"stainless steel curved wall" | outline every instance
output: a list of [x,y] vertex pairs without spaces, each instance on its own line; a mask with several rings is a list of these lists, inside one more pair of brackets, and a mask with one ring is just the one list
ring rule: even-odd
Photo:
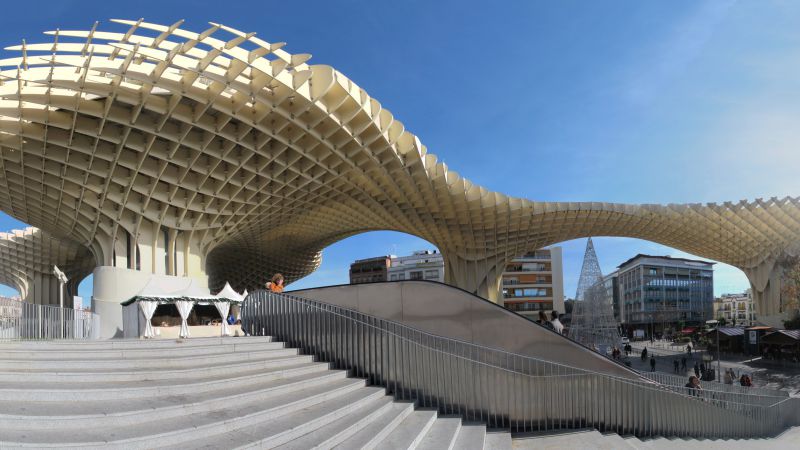
[[634,379],[641,379],[637,373],[525,318],[463,290],[439,283],[422,281],[393,282],[346,285],[292,291],[290,294],[357,310],[363,313],[400,323],[428,333],[464,341],[521,355],[533,357],[591,371]]

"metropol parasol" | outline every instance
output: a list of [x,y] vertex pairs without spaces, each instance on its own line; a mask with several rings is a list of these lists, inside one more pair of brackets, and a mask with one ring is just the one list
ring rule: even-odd
[[424,238],[438,247],[444,256],[446,282],[495,301],[504,264],[517,255],[558,242],[588,236],[625,236],[649,240],[741,268],[750,279],[761,317],[782,313],[779,260],[798,253],[800,239],[800,199],[791,197],[712,204],[639,205],[592,202],[546,202],[513,197],[474,185],[443,164],[385,108],[348,78],[330,66],[308,64],[310,54],[287,54],[282,43],[269,43],[251,34],[213,23],[200,33],[181,29],[182,21],[168,26],[138,21],[113,20],[108,32],[96,24],[87,31],[51,31],[43,43],[24,43],[6,48],[16,54],[0,62],[0,210],[35,227],[64,250],[35,253],[42,260],[68,253],[57,261],[21,260],[3,280],[29,280],[26,285],[48,283],[47,274],[31,275],[35,265],[59,263],[79,281],[94,267],[95,301],[97,311],[118,309],[120,286],[154,276],[192,277],[216,291],[228,280],[237,291],[259,289],[272,272],[283,272],[291,283],[319,267],[322,249],[347,237],[373,230],[396,230]]

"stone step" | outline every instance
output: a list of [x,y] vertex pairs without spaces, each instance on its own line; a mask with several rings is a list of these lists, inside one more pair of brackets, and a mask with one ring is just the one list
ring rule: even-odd
[[219,391],[193,393],[179,398],[167,397],[128,400],[124,402],[88,401],[77,403],[27,402],[4,402],[0,407],[0,430],[10,429],[29,430],[74,429],[89,423],[98,427],[112,427],[131,426],[154,420],[164,420],[183,415],[198,412],[209,412],[233,404],[259,408],[259,403],[273,397],[313,387],[325,383],[346,379],[346,371],[321,371],[275,379],[267,379],[257,385],[241,387],[233,386]]
[[385,395],[381,389],[366,389],[363,379],[342,379],[324,383],[298,391],[278,395],[257,403],[241,404],[230,404],[218,409],[181,415],[168,420],[155,420],[141,423],[135,426],[122,426],[103,428],[88,425],[77,429],[44,431],[14,430],[3,430],[0,448],[13,447],[54,448],[101,448],[142,449],[171,446],[190,447],[185,443],[206,441],[223,434],[245,435],[247,430],[260,424],[277,422],[281,418],[312,407],[323,402],[345,397],[348,404],[356,404],[362,398]]
[[377,444],[387,436],[409,415],[413,413],[415,405],[411,402],[395,402],[387,410],[368,424],[362,429],[343,442],[333,447],[340,450],[361,449],[368,449],[377,448]]
[[457,436],[460,430],[462,421],[460,417],[438,417],[428,432],[420,442],[418,449],[423,450],[453,450],[454,448]]
[[485,445],[486,427],[482,424],[462,424],[462,425],[457,436],[454,448],[461,450],[482,450]]
[[329,424],[303,436],[276,447],[281,450],[305,450],[313,448],[331,448],[345,441],[364,428],[374,420],[386,412],[393,404],[393,399],[389,396],[385,396]]
[[236,431],[208,439],[179,444],[176,448],[212,449],[227,448],[247,449],[254,448],[273,448],[286,444],[310,434],[315,435],[318,430],[363,408],[368,408],[372,403],[387,398],[384,388],[374,387],[364,387],[342,396],[324,401],[295,412],[274,419],[261,422]]
[[417,409],[409,415],[390,433],[383,440],[378,443],[377,448],[391,450],[403,450],[416,448],[430,429],[437,418],[437,412],[433,410]]
[[296,355],[292,349],[279,350],[268,357],[258,360],[239,363],[225,363],[216,365],[192,367],[184,369],[173,369],[169,368],[136,370],[125,369],[117,371],[101,370],[96,372],[76,371],[0,371],[0,383],[17,383],[23,379],[29,389],[36,384],[46,383],[59,384],[65,383],[72,386],[84,383],[101,383],[135,381],[183,380],[188,378],[226,376],[231,376],[239,373],[304,362],[312,362],[314,358],[310,355]]
[[53,361],[76,360],[86,361],[118,359],[144,359],[225,354],[250,351],[283,348],[284,344],[280,342],[246,342],[236,343],[232,342],[223,344],[200,346],[183,346],[160,347],[152,349],[140,348],[84,350],[79,349],[34,351],[26,349],[17,349],[13,350],[0,348],[0,361],[35,361],[40,360]]
[[329,370],[329,363],[302,363],[292,366],[271,368],[232,377],[219,377],[215,379],[194,379],[186,380],[176,383],[171,380],[163,380],[159,382],[131,382],[106,385],[100,388],[95,388],[90,384],[81,388],[24,388],[24,383],[20,386],[9,387],[6,383],[0,390],[0,402],[16,401],[43,402],[80,402],[88,399],[116,401],[124,399],[149,398],[157,397],[187,395],[192,393],[219,390],[234,384],[241,386],[251,386],[267,379]]
[[509,432],[499,431],[486,432],[485,439],[484,450],[511,450],[513,445],[511,434]]
[[251,351],[240,353],[225,353],[210,355],[203,355],[163,358],[152,355],[148,358],[130,359],[84,360],[66,360],[62,361],[44,360],[0,361],[3,371],[17,371],[21,372],[28,371],[68,371],[127,370],[145,369],[202,367],[214,365],[246,361],[254,361],[277,355],[289,355],[298,354],[298,350],[279,347],[274,349],[255,349]]
[[179,339],[126,339],[92,340],[81,341],[75,340],[31,341],[12,341],[0,342],[0,350],[23,350],[43,351],[106,350],[137,349],[149,349],[179,347],[210,346],[222,344],[270,342],[274,339],[269,336],[256,336],[242,337],[214,337]]

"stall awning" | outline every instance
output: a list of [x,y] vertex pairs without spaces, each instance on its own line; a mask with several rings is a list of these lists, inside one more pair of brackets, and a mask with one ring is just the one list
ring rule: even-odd
[[761,343],[765,344],[786,345],[795,345],[800,344],[800,330],[780,330],[764,335],[761,340]]
[[161,304],[168,304],[184,300],[189,300],[201,305],[206,304],[211,304],[219,302],[240,303],[244,300],[244,297],[233,290],[229,283],[226,283],[224,288],[216,295],[211,295],[207,288],[204,288],[198,285],[196,280],[192,279],[186,279],[184,283],[177,285],[171,279],[169,284],[161,280],[153,277],[137,295],[122,303],[122,306],[126,306],[138,301],[152,301]]

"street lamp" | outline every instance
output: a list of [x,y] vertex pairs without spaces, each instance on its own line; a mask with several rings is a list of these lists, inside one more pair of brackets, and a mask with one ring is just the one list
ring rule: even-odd
[[717,376],[718,381],[722,381],[721,374],[720,350],[719,341],[719,332],[720,334],[719,325],[719,320],[708,320],[705,324],[715,326],[716,336],[717,358],[718,365]]
[[59,312],[60,319],[61,337],[65,337],[64,334],[65,330],[64,321],[64,287],[67,281],[67,278],[64,272],[54,265],[53,268],[53,273],[59,281],[59,303],[60,307]]

